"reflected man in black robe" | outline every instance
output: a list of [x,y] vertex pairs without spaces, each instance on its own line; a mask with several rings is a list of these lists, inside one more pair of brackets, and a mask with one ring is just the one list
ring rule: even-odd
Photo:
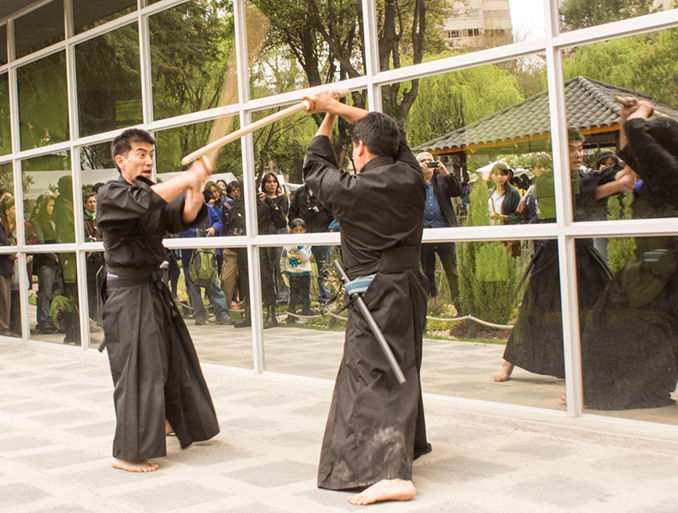
[[166,455],[166,420],[171,426],[184,449],[194,441],[206,440],[216,435],[219,430],[214,408],[188,331],[166,285],[161,281],[163,273],[158,267],[167,256],[162,241],[166,232],[177,233],[206,219],[207,211],[201,189],[208,176],[203,166],[196,163],[187,172],[159,185],[150,181],[153,164],[155,139],[146,131],[130,128],[112,142],[112,155],[120,174],[119,178],[106,184],[99,190],[97,220],[103,234],[107,272],[103,324],[112,375],[115,386],[114,399],[117,420],[113,449],[113,466],[127,471],[148,472],[159,468],[148,459]]
[[[376,274],[364,295],[364,301],[381,329],[407,379],[406,387],[400,386],[367,323],[355,305],[349,307],[344,353],[337,377],[323,442],[319,466],[318,487],[335,490],[368,487],[348,502],[362,505],[385,500],[410,500],[417,493],[411,481],[413,459],[431,450],[426,438],[420,378],[423,333],[425,326],[427,283],[419,268],[419,252],[422,234],[426,193],[420,165],[412,154],[394,121],[383,114],[352,107],[336,101],[337,93],[324,92],[313,95],[314,111],[328,113],[308,148],[304,172],[306,183],[341,224],[343,261],[349,278]],[[353,158],[358,174],[353,175],[340,170],[329,140],[337,114],[353,124]]]

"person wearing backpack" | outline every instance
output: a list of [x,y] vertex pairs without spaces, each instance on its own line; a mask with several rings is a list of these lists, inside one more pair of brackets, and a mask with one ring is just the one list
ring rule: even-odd
[[[201,288],[205,288],[210,302],[213,308],[217,324],[234,324],[229,315],[227,299],[218,282],[217,250],[213,248],[200,248],[195,250],[187,249],[181,250],[186,288],[193,310],[193,316],[196,325],[204,325],[206,321],[206,312],[202,299]],[[222,224],[216,212],[209,204],[205,203],[209,213],[209,219],[203,225],[188,229],[178,234],[179,238],[204,237],[211,237],[219,234],[222,228]]]

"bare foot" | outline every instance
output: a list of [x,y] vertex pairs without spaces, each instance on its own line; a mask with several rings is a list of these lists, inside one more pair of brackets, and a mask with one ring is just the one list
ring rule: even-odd
[[416,493],[416,490],[412,482],[400,479],[396,479],[388,480],[384,479],[367,488],[359,494],[348,499],[349,502],[354,505],[366,505],[382,501],[407,501],[413,499]]
[[499,372],[494,375],[494,381],[499,382],[507,381],[511,375],[514,368],[513,364],[507,361],[504,361],[501,368]]
[[165,426],[166,436],[176,436],[176,435],[168,420],[165,421]]
[[148,460],[129,460],[114,458],[112,458],[112,464],[113,468],[122,469],[131,472],[150,472],[154,471],[158,469],[158,465],[152,463]]

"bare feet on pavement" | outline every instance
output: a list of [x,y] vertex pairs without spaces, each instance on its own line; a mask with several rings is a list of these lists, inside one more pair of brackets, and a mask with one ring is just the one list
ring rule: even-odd
[[369,487],[359,494],[348,499],[351,504],[356,505],[366,505],[382,501],[407,501],[413,499],[416,493],[416,490],[412,482],[400,479],[385,480],[380,481]]
[[176,436],[176,435],[168,420],[165,421],[165,426],[166,436]]
[[508,361],[504,361],[501,368],[499,372],[494,375],[494,381],[500,382],[507,381],[510,377],[511,374],[514,368],[514,365]]
[[152,463],[148,460],[129,460],[114,458],[112,458],[112,464],[113,468],[122,469],[131,472],[150,472],[154,471],[158,469],[158,465]]

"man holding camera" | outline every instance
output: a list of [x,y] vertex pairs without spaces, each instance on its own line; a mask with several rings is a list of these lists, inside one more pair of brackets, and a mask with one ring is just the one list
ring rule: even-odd
[[[442,162],[436,161],[430,153],[422,152],[416,156],[421,166],[426,185],[426,207],[424,217],[424,228],[434,228],[455,227],[459,225],[458,224],[450,198],[461,196],[463,189],[458,180],[450,173]],[[432,298],[437,296],[437,289],[435,279],[435,256],[437,252],[442,264],[448,281],[451,298],[458,313],[459,309],[458,292],[458,275],[455,242],[435,243],[422,244],[420,255],[423,272],[429,280],[429,294]]]

